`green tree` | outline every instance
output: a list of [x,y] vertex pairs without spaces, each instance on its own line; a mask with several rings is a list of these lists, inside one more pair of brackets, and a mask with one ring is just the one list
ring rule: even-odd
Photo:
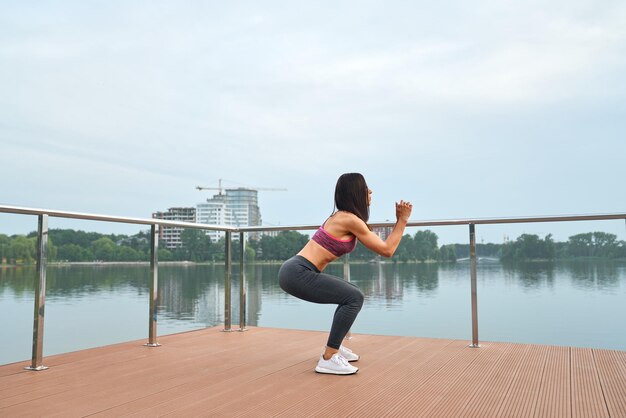
[[4,259],[5,260],[7,261],[13,258],[12,256],[11,247],[11,240],[8,236],[4,234],[0,234],[0,263],[2,263]]
[[593,256],[593,233],[586,233],[582,234],[579,234],[569,237],[568,244],[568,252],[571,256],[578,257],[589,257]]
[[[58,248],[52,238],[53,237],[48,237],[47,248],[47,257],[48,261],[55,261],[57,260]],[[35,245],[37,245],[36,239],[35,241]]]
[[506,261],[514,261],[538,259],[553,259],[555,256],[555,246],[551,234],[548,234],[542,241],[538,235],[530,234],[523,234],[517,238],[515,242],[508,242],[503,245],[501,251],[501,260]]
[[199,262],[211,260],[212,253],[211,249],[212,245],[210,238],[204,231],[197,229],[186,229],[181,233],[182,249],[183,250],[178,252],[184,254],[184,259],[190,261]]
[[309,237],[296,231],[281,231],[277,236],[273,237],[267,235],[263,235],[259,242],[260,253],[263,260],[285,260],[296,254],[308,242]]
[[118,246],[114,253],[114,259],[117,261],[140,261],[143,255],[138,251],[130,247],[126,246]]
[[76,244],[66,244],[59,247],[58,246],[57,257],[58,260],[75,262],[83,262],[90,261],[94,260],[94,256],[92,251],[88,248],[84,248]]
[[567,252],[570,256],[577,257],[595,257],[614,258],[619,257],[621,252],[620,241],[618,241],[616,235],[608,233],[595,231],[597,232],[579,234],[570,236],[567,245]]
[[618,241],[616,245],[614,258],[626,258],[626,241]]
[[101,237],[96,240],[91,244],[91,248],[94,256],[96,260],[107,261],[114,261],[117,247],[111,238],[107,237]]
[[453,243],[448,245],[443,245],[440,247],[439,256],[439,260],[443,262],[456,262],[457,260],[456,251],[456,247]]
[[438,236],[433,232],[429,230],[417,231],[414,237],[415,253],[416,258],[420,261],[433,260],[439,259]]
[[377,255],[375,254],[361,243],[358,241],[354,251],[350,255],[350,260],[368,261],[374,259]]
[[[87,232],[79,230],[77,231],[70,229],[50,229],[49,233],[49,237],[54,240],[55,244],[59,247],[68,244],[75,244],[85,248],[90,248],[91,243],[104,236],[105,235],[94,232]],[[114,239],[109,236],[114,242]],[[31,233],[35,235],[36,237],[36,233]]]
[[617,236],[613,234],[601,232],[593,232],[593,238],[594,256],[599,257],[606,257],[604,258],[614,257],[617,251]]
[[28,262],[32,262],[36,257],[36,240],[22,235],[12,236],[10,247],[10,251],[13,259],[17,261]]
[[256,251],[251,247],[247,245],[246,244],[245,251],[245,259],[246,261],[251,262],[255,260],[256,258]]
[[144,254],[144,256],[149,253],[150,249],[150,231],[140,231],[140,232],[123,240],[123,245],[126,245]]
[[213,245],[212,245],[210,253],[210,260],[213,261],[224,261],[225,259],[225,243],[226,241],[224,237],[222,237]]
[[158,251],[158,261],[173,261],[174,259],[174,254],[169,250],[165,248],[159,248]]
[[409,234],[405,234],[402,238],[392,258],[395,261],[405,262],[415,259],[416,249],[414,239]]

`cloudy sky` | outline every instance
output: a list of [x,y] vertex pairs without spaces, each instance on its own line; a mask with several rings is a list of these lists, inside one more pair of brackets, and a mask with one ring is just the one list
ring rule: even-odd
[[[265,225],[321,223],[331,211],[335,180],[342,172],[362,171],[374,193],[371,221],[383,221],[394,217],[393,201],[404,199],[414,202],[414,220],[626,212],[626,82],[626,3],[620,0],[446,1],[259,2],[255,1],[79,1],[45,2],[3,2],[0,20],[0,204],[148,218],[152,212],[175,206],[193,206],[212,194],[195,190],[196,185],[216,186],[219,178],[227,179],[226,186],[288,188],[288,192],[260,191],[260,204]],[[502,228],[486,227],[478,232],[482,239],[497,242],[506,234],[553,232],[564,241],[571,232],[597,230],[596,225],[547,224]],[[23,233],[36,229],[33,217],[0,214],[0,233]],[[135,232],[140,228],[108,224],[52,220],[51,227],[69,227],[106,232]],[[618,221],[599,225],[625,239],[626,225]],[[438,229],[440,237],[466,236],[466,230]]]

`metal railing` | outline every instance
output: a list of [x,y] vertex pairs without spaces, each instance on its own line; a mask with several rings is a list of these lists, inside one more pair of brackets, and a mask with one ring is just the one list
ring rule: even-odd
[[[0,205],[0,213],[6,213],[38,216],[37,275],[35,294],[33,329],[32,360],[28,370],[45,370],[42,357],[43,347],[46,272],[47,261],[48,218],[52,217],[146,225],[151,226],[150,275],[150,297],[148,342],[144,345],[152,347],[160,346],[157,342],[158,262],[158,246],[159,228],[164,227],[190,228],[225,232],[224,331],[232,332],[231,307],[232,254],[232,233],[239,233],[240,257],[240,296],[239,331],[246,331],[246,281],[244,265],[245,261],[245,233],[257,232],[315,230],[320,225],[262,226],[235,227],[151,219],[114,216]],[[485,218],[446,220],[418,221],[409,222],[406,227],[413,227],[465,225],[469,227],[472,341],[469,347],[480,348],[478,332],[477,286],[476,225],[551,222],[591,221],[606,220],[626,220],[626,213],[619,214],[605,214],[504,218]],[[344,257],[344,278],[349,280],[349,258]],[[395,223],[369,223],[373,227],[390,227]]]

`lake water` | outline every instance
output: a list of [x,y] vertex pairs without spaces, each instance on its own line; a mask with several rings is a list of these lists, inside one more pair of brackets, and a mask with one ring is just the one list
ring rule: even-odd
[[[478,307],[479,337],[481,341],[502,341],[626,350],[626,263],[605,261],[571,261],[554,263],[540,262],[507,267],[497,262],[481,262],[478,266]],[[144,338],[148,336],[149,270],[148,265],[74,265],[70,266],[49,266],[47,273],[44,356]],[[471,340],[470,269],[468,262],[445,265],[430,264],[352,264],[351,279],[366,295],[364,307],[352,328],[355,333],[397,335]],[[224,297],[224,267],[220,265],[160,265],[158,334],[162,335],[207,327],[223,323]],[[335,306],[308,304],[286,294],[277,285],[278,265],[247,265],[246,270],[248,285],[248,325],[258,326],[320,330],[329,328]],[[30,359],[31,354],[35,267],[0,267],[0,364]],[[235,267],[232,287],[233,329],[238,327],[238,271]],[[343,265],[335,263],[326,270],[342,277]]]

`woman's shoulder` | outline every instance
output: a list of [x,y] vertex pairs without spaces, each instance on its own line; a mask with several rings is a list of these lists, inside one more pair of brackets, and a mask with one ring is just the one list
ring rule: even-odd
[[339,211],[334,212],[329,219],[342,220],[351,220],[355,218],[359,219],[358,216],[351,212],[341,210],[337,210]]
[[337,211],[328,219],[335,223],[340,224],[346,227],[351,230],[355,226],[365,225],[362,219],[355,214],[351,212],[345,211]]

